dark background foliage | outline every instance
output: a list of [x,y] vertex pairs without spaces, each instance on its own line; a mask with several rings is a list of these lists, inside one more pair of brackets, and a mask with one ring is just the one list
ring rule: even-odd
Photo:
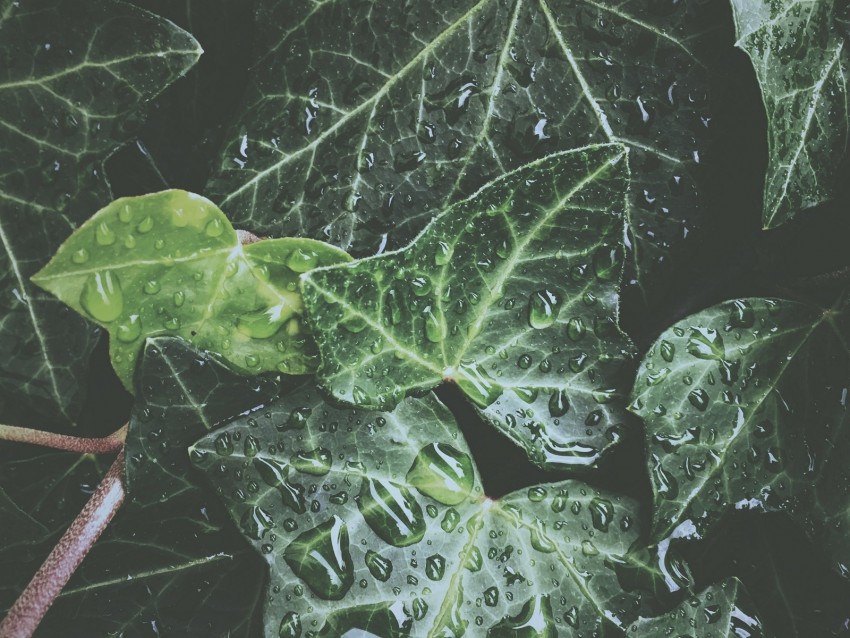
[[[734,49],[731,11],[725,2],[727,32],[717,35],[720,48],[713,78],[712,94],[714,147],[703,162],[707,197],[703,226],[694,232],[664,291],[647,305],[634,289],[626,289],[621,310],[623,326],[643,352],[663,329],[690,313],[726,299],[742,296],[778,296],[830,305],[850,276],[850,252],[846,248],[850,235],[850,180],[844,180],[838,199],[807,212],[778,230],[761,231],[761,196],[767,159],[766,120],[754,72],[743,52]],[[168,18],[194,34],[206,52],[197,66],[157,100],[137,142],[111,157],[107,169],[117,197],[176,187],[202,193],[213,159],[241,96],[251,63],[253,3],[245,0],[136,0],[136,4]],[[850,584],[830,571],[801,533],[781,516],[731,515],[716,538],[689,548],[688,556],[698,589],[731,574],[744,580],[770,630],[781,637],[793,629],[810,636],[850,636]],[[562,477],[531,466],[522,451],[484,424],[454,388],[444,387],[437,392],[454,411],[475,454],[487,493],[495,497],[525,486]],[[639,498],[650,513],[650,487],[644,463],[641,425],[636,419],[631,423],[633,435],[614,451],[588,481]],[[106,434],[130,411],[131,400],[112,373],[104,341],[95,353],[88,400],[81,421],[91,423],[95,430]],[[850,162],[844,161],[840,173],[850,176]]]

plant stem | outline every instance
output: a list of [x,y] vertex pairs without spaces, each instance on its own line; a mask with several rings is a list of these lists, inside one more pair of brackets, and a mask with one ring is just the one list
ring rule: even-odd
[[9,611],[7,616],[0,624],[0,637],[5,638],[30,638],[47,611],[124,501],[125,491],[123,481],[125,451],[121,450],[91,498],[66,531]]
[[0,441],[8,441],[33,444],[56,449],[80,453],[103,453],[116,452],[123,447],[127,431],[127,424],[108,436],[100,438],[84,438],[52,433],[33,429],[0,424]]

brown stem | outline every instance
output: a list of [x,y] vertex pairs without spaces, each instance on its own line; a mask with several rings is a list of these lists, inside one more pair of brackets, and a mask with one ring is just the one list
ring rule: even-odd
[[116,452],[123,447],[127,432],[127,423],[114,433],[102,438],[84,438],[58,434],[20,427],[0,424],[0,441],[8,441],[28,443],[68,451],[80,453],[103,453]]
[[10,610],[0,625],[0,638],[30,638],[47,611],[124,501],[125,491],[123,481],[125,451],[121,450],[91,498],[63,535]]

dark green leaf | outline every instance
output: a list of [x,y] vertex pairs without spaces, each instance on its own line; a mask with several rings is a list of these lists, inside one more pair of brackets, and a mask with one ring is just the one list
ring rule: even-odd
[[80,3],[69,0],[0,0],[0,166],[0,296],[3,300],[0,310],[0,396],[4,419],[34,423],[34,415],[48,416],[47,426],[72,422],[81,401],[80,387],[97,332],[49,296],[30,285],[29,279],[47,260],[73,227],[109,198],[100,163],[126,139],[142,105],[192,66],[202,52],[191,36],[170,23],[130,6],[102,0]]
[[630,344],[617,326],[618,288],[621,270],[624,195],[629,181],[624,147],[606,144],[549,156],[496,180],[434,221],[408,248],[343,266],[317,270],[304,276],[302,286],[307,316],[321,353],[320,381],[336,399],[362,406],[388,410],[407,394],[428,390],[445,380],[456,383],[495,427],[524,447],[534,462],[543,465],[593,466],[605,449],[618,440],[624,411],[622,366],[630,357]]
[[746,591],[737,579],[732,578],[720,584],[712,586],[682,603],[665,617],[642,619],[630,628],[629,635],[639,638],[646,638],[666,636],[675,636],[683,638],[770,638],[770,634],[766,633],[760,621],[754,612],[754,608]]
[[330,407],[314,387],[303,387],[267,407],[261,414],[246,416],[197,442],[189,453],[217,487],[232,516],[269,565],[271,576],[265,606],[265,635],[300,636],[299,629],[327,638],[347,635],[408,636],[585,636],[633,621],[642,606],[640,592],[624,592],[618,580],[619,567],[629,562],[625,555],[639,535],[636,503],[575,481],[538,485],[495,501],[483,495],[471,455],[448,410],[431,393],[424,399],[405,398],[392,414]]
[[181,336],[198,347],[220,353],[229,364],[249,375],[273,370],[302,375],[315,369],[315,345],[301,327],[303,308],[297,287],[298,275],[314,267],[351,260],[343,251],[315,240],[286,238],[253,242],[243,246],[226,217],[210,201],[185,191],[173,190],[145,196],[117,199],[84,223],[61,247],[49,264],[31,279],[88,318],[107,328],[110,335],[110,352],[114,368],[128,390],[132,390],[135,365],[145,338],[165,334]]
[[[256,406],[270,397],[275,386],[263,378],[239,379],[208,357],[194,352],[177,339],[156,339],[148,343],[139,371],[137,400],[127,442],[127,476],[131,490],[127,500],[40,625],[37,636],[122,636],[126,638],[159,635],[197,637],[251,635],[254,612],[264,583],[262,566],[229,523],[215,499],[196,485],[186,452],[187,440],[204,432],[221,419]],[[4,444],[0,450],[0,560],[0,608],[8,608],[89,496],[111,460]]]
[[732,0],[739,47],[751,58],[762,92],[768,118],[769,163],[764,193],[763,226],[770,229],[786,222],[803,209],[811,207],[831,198],[837,185],[839,163],[847,148],[850,105],[848,98],[848,60],[844,41],[833,18],[834,0]]
[[326,238],[359,257],[405,245],[435,215],[501,175],[549,153],[608,141],[631,145],[636,176],[632,191],[631,240],[639,279],[667,258],[669,246],[686,236],[698,209],[691,170],[706,146],[708,114],[707,73],[699,52],[703,35],[718,25],[711,3],[693,2],[662,6],[658,3],[587,0],[464,0],[452,4],[387,0],[377,2],[262,1],[257,4],[257,58],[249,91],[208,189],[234,221],[258,232]]
[[838,571],[847,576],[850,563],[850,536],[847,532],[847,516],[850,509],[850,471],[845,460],[850,454],[847,403],[850,363],[847,334],[850,322],[846,311],[823,311],[796,302],[761,299],[740,299],[712,307],[687,318],[663,333],[641,365],[634,391],[634,410],[646,421],[648,464],[653,485],[655,505],[654,538],[703,537],[728,509],[788,512],[830,557]]

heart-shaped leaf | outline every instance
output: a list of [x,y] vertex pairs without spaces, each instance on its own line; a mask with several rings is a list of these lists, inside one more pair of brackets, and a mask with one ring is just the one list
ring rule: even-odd
[[[193,472],[185,451],[193,436],[199,436],[221,419],[262,404],[275,392],[276,385],[262,378],[239,378],[207,355],[196,353],[178,339],[161,338],[147,342],[137,376],[139,386],[127,440],[128,498],[41,622],[37,636],[118,636],[141,638],[154,634],[193,637],[222,636],[246,638],[256,635],[255,609],[264,583],[263,564],[245,544],[199,474]],[[3,443],[0,452],[0,611],[10,606],[88,498],[112,460],[96,455],[81,455]]]
[[358,257],[404,246],[437,214],[507,172],[550,153],[595,143],[620,142],[631,146],[635,177],[629,228],[637,276],[644,285],[693,226],[699,207],[692,167],[700,162],[709,136],[708,74],[702,51],[705,38],[728,18],[718,3],[686,2],[660,6],[655,3],[585,0],[531,1],[463,0],[451,4],[389,0],[361,4],[266,0],[257,3],[257,54],[249,89],[208,190],[234,221],[257,232],[327,238]]
[[637,638],[652,638],[666,636],[675,636],[683,638],[771,638],[754,612],[754,607],[747,592],[738,579],[732,578],[719,584],[711,586],[699,594],[693,596],[682,603],[666,616],[640,620],[629,629],[628,635]]
[[773,228],[790,220],[800,211],[830,199],[837,185],[837,169],[847,148],[850,105],[848,98],[848,76],[850,68],[844,40],[834,19],[834,0],[803,1],[799,0],[731,0],[738,39],[736,44],[751,58],[760,85],[768,119],[769,162],[765,187],[763,222],[765,228]]
[[647,424],[648,464],[653,486],[655,506],[654,538],[703,536],[727,510],[783,511],[799,522],[815,543],[830,555],[837,570],[846,576],[850,565],[850,537],[847,532],[850,507],[850,470],[845,460],[850,453],[847,404],[850,369],[849,326],[847,311],[824,311],[795,302],[764,299],[741,299],[715,306],[684,319],[661,335],[642,363],[635,386],[633,408]]
[[31,285],[28,278],[45,263],[76,224],[110,199],[100,163],[130,136],[133,122],[139,119],[140,107],[193,65],[201,53],[198,43],[187,33],[167,21],[125,4],[102,0],[80,3],[64,0],[0,1],[0,212],[0,314],[3,318],[0,334],[0,405],[4,420],[29,424],[44,416],[49,428],[72,422],[81,403],[89,356],[98,334],[56,300]]
[[199,348],[213,350],[239,371],[252,375],[272,370],[301,375],[315,368],[315,346],[301,326],[302,302],[297,288],[298,276],[313,267],[350,260],[340,249],[313,240],[289,238],[259,241],[243,246],[224,214],[208,200],[184,191],[174,190],[148,195],[116,200],[90,218],[60,248],[50,263],[32,278],[34,282],[109,331],[112,363],[123,383],[131,391],[135,364],[145,339],[157,335],[179,335]]
[[618,582],[618,568],[629,564],[625,555],[639,536],[636,503],[573,481],[534,486],[495,501],[483,496],[474,463],[449,411],[430,393],[425,399],[404,399],[392,414],[335,408],[325,402],[314,387],[302,387],[265,408],[199,440],[189,451],[195,463],[209,475],[243,533],[268,562],[271,573],[265,605],[265,635],[334,637],[350,635],[400,636],[586,636],[634,621],[644,600],[639,591],[626,593]]
[[427,390],[446,380],[457,384],[478,406],[493,425],[526,449],[532,460],[541,465],[591,466],[617,438],[625,410],[621,395],[623,363],[630,358],[630,343],[616,325],[622,250],[622,217],[628,180],[625,148],[618,145],[603,145],[551,155],[500,178],[441,215],[406,249],[332,268],[319,269],[303,277],[302,287],[308,320],[321,351],[320,381],[336,399],[366,407],[390,409],[406,394]]

